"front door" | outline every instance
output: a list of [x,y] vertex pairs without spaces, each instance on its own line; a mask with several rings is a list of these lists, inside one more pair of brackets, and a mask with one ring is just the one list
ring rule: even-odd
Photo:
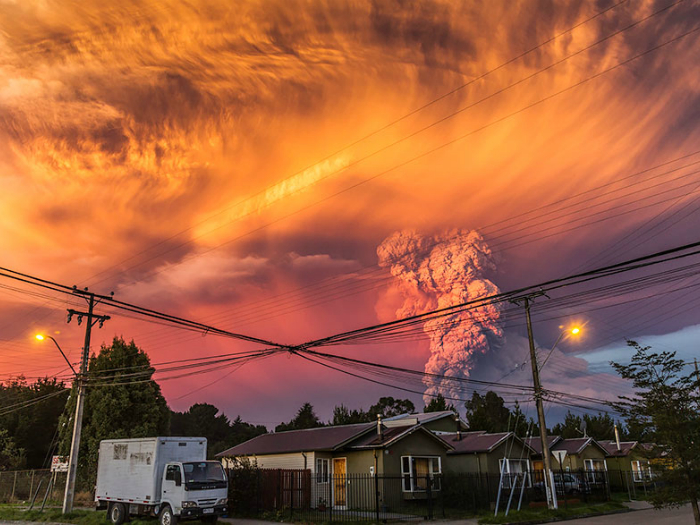
[[346,500],[346,458],[333,458],[334,500],[334,507],[345,507],[347,503]]

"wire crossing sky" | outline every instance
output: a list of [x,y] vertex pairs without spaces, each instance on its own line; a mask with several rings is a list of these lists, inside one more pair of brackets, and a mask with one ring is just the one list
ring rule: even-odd
[[[202,400],[253,420],[283,421],[307,400],[326,418],[336,403],[365,408],[393,390],[318,365],[279,349],[304,342],[333,347],[334,356],[443,375],[449,370],[466,379],[526,384],[522,312],[506,298],[487,314],[464,303],[570,276],[695,242],[700,208],[699,59],[700,5],[689,0],[594,3],[508,1],[463,3],[440,0],[357,2],[255,0],[231,6],[213,0],[52,3],[6,1],[0,11],[0,193],[2,268],[116,294],[99,305],[115,317],[95,334],[95,348],[117,335],[136,342],[157,364],[165,396],[177,411]],[[624,339],[646,340],[691,360],[691,340],[700,332],[695,268],[690,257],[667,262],[663,273],[649,268],[551,289],[550,299],[537,300],[533,311],[537,344],[546,351],[571,322],[585,327],[580,339],[563,339],[543,370],[544,387],[584,398],[607,399],[623,390],[606,363],[629,357]],[[74,361],[82,343],[81,329],[65,324],[65,309],[84,306],[79,296],[4,278],[0,284],[0,377],[66,375],[61,356],[31,339],[38,330],[53,335]],[[416,239],[404,260],[381,258],[388,239]],[[470,232],[482,239],[485,266],[467,263]],[[426,385],[421,379],[405,393],[418,404]],[[240,360],[217,362],[223,355],[240,355]],[[424,312],[448,311],[431,319]]]

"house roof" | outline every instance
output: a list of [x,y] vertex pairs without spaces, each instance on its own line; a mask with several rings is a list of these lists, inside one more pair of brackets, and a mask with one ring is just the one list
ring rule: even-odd
[[350,441],[377,427],[375,423],[362,423],[362,424],[322,427],[317,428],[264,434],[228,449],[216,455],[216,457],[243,456],[287,453],[317,450],[323,450],[330,451],[341,447]]
[[603,441],[599,442],[601,446],[605,449],[608,456],[615,457],[624,457],[629,455],[634,448],[638,445],[638,441],[624,442],[620,442],[620,450],[617,449],[617,444],[615,440],[609,441]]
[[583,450],[589,446],[593,446],[598,448],[607,455],[607,450],[603,447],[595,440],[589,437],[587,438],[575,438],[563,439],[555,443],[550,450],[555,451],[565,451],[568,455],[580,454]]
[[449,450],[453,448],[450,444],[441,439],[432,432],[419,425],[408,425],[385,428],[382,433],[382,437],[378,436],[376,432],[368,433],[353,441],[348,448],[357,449],[365,449],[384,448],[416,432],[421,432],[437,442],[445,448]]
[[[531,437],[524,440],[526,444],[532,448],[537,455],[542,455],[541,437]],[[563,439],[559,436],[549,435],[547,438],[547,443],[551,451],[553,445],[557,443]]]
[[[406,413],[383,419],[383,422],[389,426],[394,422],[400,423],[401,420],[415,420],[419,424],[424,424],[447,417],[453,419],[458,415],[451,410],[443,411],[424,413],[414,413],[416,414]],[[463,428],[467,428],[466,422],[460,418]]]
[[441,433],[439,436],[455,449],[450,454],[477,453],[490,452],[507,440],[512,437],[522,442],[533,452],[535,451],[526,444],[512,432],[495,433],[490,434],[480,430],[475,432],[462,432],[461,439],[457,433]]

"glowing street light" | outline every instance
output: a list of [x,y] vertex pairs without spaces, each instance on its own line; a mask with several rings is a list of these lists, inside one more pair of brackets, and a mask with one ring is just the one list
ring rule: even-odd
[[552,346],[546,358],[540,367],[540,371],[544,367],[557,345],[565,336],[570,335],[577,335],[581,332],[581,328],[577,326],[568,329],[566,329],[561,332],[559,336],[555,342]]
[[52,336],[48,335],[40,334],[36,334],[35,338],[40,341],[43,341],[48,338],[52,340],[59,351],[73,372],[73,374],[77,376],[77,373],[61,348],[56,340]]

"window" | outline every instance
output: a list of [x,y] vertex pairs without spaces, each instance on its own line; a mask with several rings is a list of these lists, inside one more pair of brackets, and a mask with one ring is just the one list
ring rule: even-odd
[[529,460],[523,459],[512,459],[505,458],[499,459],[499,470],[503,473],[502,480],[502,488],[511,488],[511,482],[517,483],[519,479],[527,479],[527,486],[531,488],[532,482],[529,472],[530,470]]
[[604,473],[607,469],[606,461],[603,459],[584,459],[584,466],[586,473],[586,477],[589,483],[601,483],[605,480],[603,479]]
[[643,461],[636,460],[631,462],[632,472],[633,481],[637,482],[641,482],[645,480],[649,480],[651,477],[651,469],[647,462]]
[[326,484],[329,480],[329,459],[317,458],[316,463],[316,479],[317,483],[321,483]]
[[402,490],[405,492],[418,492],[427,491],[428,487],[428,479],[431,479],[431,490],[440,490],[441,457],[429,457],[401,456]]
[[176,472],[180,472],[179,465],[168,465],[166,471],[166,478],[164,479],[171,481],[175,481],[176,479]]

